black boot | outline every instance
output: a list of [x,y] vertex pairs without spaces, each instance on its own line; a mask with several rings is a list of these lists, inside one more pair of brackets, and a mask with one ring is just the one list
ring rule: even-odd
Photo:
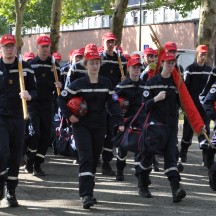
[[153,163],[153,168],[155,172],[159,172],[160,171],[159,167],[159,163],[157,159],[156,160],[156,156],[154,156]]
[[151,183],[150,179],[149,178],[149,172],[145,173],[143,173],[139,175],[138,180],[138,192],[141,197],[147,198],[151,198],[152,196],[149,190],[148,185],[152,184]]
[[45,176],[46,175],[44,171],[42,170],[40,165],[34,165],[33,170],[33,175],[36,176]]
[[15,191],[15,189],[6,189],[5,193],[5,197],[8,203],[9,207],[17,207],[19,206],[18,202],[16,198]]
[[139,187],[138,192],[141,197],[146,198],[151,198],[152,196],[149,190],[148,186],[144,186],[146,187]]
[[94,205],[94,201],[91,195],[85,195],[87,196],[83,196],[81,199],[83,206],[84,209],[90,209],[90,207]]
[[116,181],[124,181],[124,176],[123,171],[117,170],[116,179]]
[[187,154],[189,146],[183,146],[182,144],[179,154],[179,156],[181,160],[181,162],[185,163],[186,161],[187,163]]
[[177,162],[177,168],[179,173],[183,172],[184,168],[183,164],[179,162],[178,164]]
[[173,203],[177,203],[181,201],[185,196],[186,198],[186,193],[184,189],[181,188],[179,182],[172,182],[171,185],[172,192],[173,198]]
[[113,171],[111,167],[109,162],[105,161],[107,162],[103,162],[102,165],[102,174],[108,176],[115,176],[116,175],[115,171]]
[[33,164],[34,164],[33,160],[29,159],[27,159],[25,169],[25,173],[33,173]]
[[214,191],[216,191],[216,162],[214,162],[208,171],[209,178],[209,182],[210,188]]
[[4,186],[0,186],[0,201],[4,198],[5,190],[5,186],[3,185]]
[[215,150],[211,148],[207,149],[203,149],[202,151],[203,161],[203,165],[207,167],[209,169],[211,168],[214,163],[214,160]]

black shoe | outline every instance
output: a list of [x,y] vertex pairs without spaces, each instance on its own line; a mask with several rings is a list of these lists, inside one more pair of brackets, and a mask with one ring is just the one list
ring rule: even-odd
[[179,154],[179,156],[181,160],[181,162],[186,163],[187,161],[187,156],[188,148],[182,147],[181,148]]
[[148,188],[148,186],[146,187],[140,187],[138,191],[139,195],[142,197],[147,198],[151,198],[152,196]]
[[0,187],[0,199],[1,201],[4,197],[5,193],[5,187],[3,186],[4,187]]
[[25,173],[33,173],[33,161],[27,160],[25,168]]
[[98,204],[97,199],[94,197],[92,197],[93,202],[94,204]]
[[124,176],[123,171],[117,170],[116,179],[116,181],[124,181]]
[[186,193],[184,189],[180,188],[180,184],[177,182],[175,183],[171,183],[171,186],[173,198],[173,203],[177,203],[181,201],[185,196],[186,198]]
[[94,205],[94,201],[91,195],[88,195],[84,196],[81,198],[84,210],[85,209],[90,209],[90,207]]
[[159,172],[160,171],[159,167],[159,163],[158,165],[155,165],[154,163],[153,168],[155,172]]
[[177,163],[177,168],[179,173],[183,172],[184,168],[183,164],[181,163]]
[[10,190],[6,189],[5,196],[6,199],[8,203],[9,208],[10,207],[18,207],[19,205],[17,199],[16,200],[15,190]]
[[108,176],[115,176],[116,175],[115,171],[113,171],[111,167],[109,162],[103,162],[102,165],[102,174]]
[[159,167],[159,163],[157,159],[156,160],[156,156],[154,156],[153,163],[153,168],[155,172],[159,172],[160,171]]
[[40,166],[34,166],[33,169],[33,175],[36,176],[45,176],[45,172],[42,170]]
[[210,188],[214,191],[216,191],[216,163],[214,163],[210,168],[208,171],[209,178],[209,182]]

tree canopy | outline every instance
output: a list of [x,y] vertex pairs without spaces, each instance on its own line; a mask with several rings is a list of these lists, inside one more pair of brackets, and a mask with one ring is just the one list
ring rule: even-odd
[[[62,5],[61,24],[66,24],[64,25],[72,24],[81,20],[88,16],[94,15],[94,10],[103,10],[107,14],[112,14],[110,4],[113,3],[114,5],[114,0],[78,0],[80,1],[63,0]],[[32,0],[27,3],[23,19],[23,35],[26,28],[31,28],[36,26],[45,27],[50,27],[51,21],[51,16],[52,6],[53,0]],[[0,34],[4,34],[9,25],[14,26],[16,21],[16,16],[14,0],[0,0],[0,20],[4,20],[6,22],[0,22],[4,24],[4,25],[0,27]],[[19,1],[22,2],[22,0]]]
[[166,6],[179,12],[182,16],[186,16],[188,12],[192,11],[194,9],[198,8],[201,4],[201,0],[167,0],[146,0],[148,10],[149,9],[155,9],[159,8],[163,6]]

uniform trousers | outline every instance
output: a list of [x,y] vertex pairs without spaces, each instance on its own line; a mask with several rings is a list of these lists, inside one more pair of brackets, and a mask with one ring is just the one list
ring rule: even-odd
[[1,115],[0,120],[0,136],[1,134],[0,143],[0,187],[3,187],[6,182],[8,190],[12,189],[12,190],[16,188],[18,184],[18,180],[19,168],[21,158],[24,144],[25,125],[25,121],[21,118],[3,117]]
[[104,146],[102,154],[102,157],[103,161],[110,162],[112,160],[113,156],[113,144],[112,139],[114,135],[113,136],[113,131],[114,121],[113,117],[110,116],[108,112],[107,114],[107,127],[106,136],[104,142]]
[[44,108],[42,112],[40,109],[40,112],[38,111],[29,112],[29,121],[28,128],[27,147],[28,145],[27,151],[27,155],[28,159],[33,160],[35,164],[39,164],[43,163],[49,146],[51,134],[51,130],[53,115],[53,110],[52,105],[48,105],[50,106]]
[[[170,129],[170,133],[166,135],[170,136],[169,137],[166,147],[164,151],[164,174],[169,178],[167,179],[171,182],[177,181],[178,182],[181,180],[178,171],[177,167],[176,148],[177,137],[176,136],[176,131]],[[142,178],[142,182],[138,182],[142,185],[137,185],[140,187],[144,186],[148,186],[151,183],[149,179],[149,175],[152,169],[152,165],[154,157],[154,155],[152,155],[147,152],[143,152],[142,157],[142,159],[140,165],[138,169],[139,177],[141,176]]]
[[[192,140],[194,133],[186,117],[184,117],[183,133],[182,138],[181,144],[182,146],[186,146],[188,147],[192,144]],[[202,144],[205,144],[205,140],[206,140],[204,135],[199,135],[198,137],[198,141],[200,145],[200,148],[202,148]],[[209,127],[209,123],[206,123],[207,136],[208,134],[209,136],[209,131],[210,131]]]
[[87,195],[91,195],[93,196],[94,183],[94,179],[96,171],[97,166],[99,161],[100,155],[102,151],[106,129],[104,128],[94,128],[88,127],[78,124],[73,124],[73,134],[75,141],[76,147],[78,152],[79,162],[79,193],[80,197],[86,196]]

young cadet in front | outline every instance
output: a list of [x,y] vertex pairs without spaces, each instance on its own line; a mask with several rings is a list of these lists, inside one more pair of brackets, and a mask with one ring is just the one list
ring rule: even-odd
[[[128,78],[121,82],[116,86],[115,90],[119,97],[122,97],[123,99],[128,101],[129,105],[124,116],[124,118],[128,118],[134,116],[141,106],[143,92],[144,90],[144,81],[143,81],[139,78],[141,70],[141,65],[140,59],[135,58],[131,58],[128,62],[127,65],[127,69],[129,74]],[[123,172],[126,165],[126,163],[127,151],[119,147],[118,150],[116,165],[117,169],[116,180],[118,181],[122,181],[124,180],[124,176]],[[124,107],[121,108],[124,109]]]
[[[109,79],[114,87],[121,81],[121,77],[122,77],[120,68],[118,60],[118,56],[116,52],[114,51],[115,43],[117,39],[115,35],[111,32],[107,32],[103,34],[102,41],[104,49],[105,50],[101,53],[102,61],[102,65],[101,65],[99,74]],[[102,174],[108,176],[114,176],[116,175],[115,171],[111,167],[110,163],[113,157],[113,144],[112,140],[113,136],[113,131],[114,121],[108,109],[107,111],[107,131],[105,140],[104,144],[104,148],[102,154]],[[127,63],[123,56],[120,56],[122,64],[123,70],[124,75],[126,75],[126,63]]]
[[[117,95],[113,89],[112,84],[109,79],[98,75],[101,63],[101,58],[97,50],[97,46],[94,44],[89,44],[85,46],[84,60],[84,64],[88,71],[88,75],[74,81],[62,91],[58,99],[58,103],[64,117],[69,119],[73,126],[73,132],[79,159],[79,194],[81,198],[84,209],[88,209],[96,203],[96,200],[93,196],[93,191],[95,183],[94,179],[98,162],[102,151],[106,129],[106,107],[107,105],[118,123],[120,132],[124,130],[123,121],[121,114],[121,110]],[[88,109],[86,115],[82,117],[77,116],[66,105],[69,99],[73,98],[76,96],[81,97],[86,101]]]
[[19,77],[18,64],[18,60],[16,56],[17,52],[16,43],[14,36],[7,34],[2,36],[0,43],[0,48],[2,52],[2,57],[0,60],[0,133],[1,137],[0,142],[0,201],[5,197],[10,207],[17,207],[18,203],[15,192],[18,184],[18,180],[19,168],[21,158],[24,145],[25,125],[24,117],[23,116],[22,99],[29,101],[35,100],[36,94],[36,86],[34,78],[34,72],[28,63],[22,62],[24,80],[26,91],[20,91]]
[[[201,94],[203,90],[206,85],[208,78],[211,73],[212,68],[206,64],[208,51],[208,47],[205,45],[199,45],[196,49],[196,58],[194,62],[186,68],[186,70],[184,73],[184,80],[188,90],[192,98],[195,105],[204,121],[206,126],[207,133],[209,136],[209,120],[203,107],[200,101],[199,95]],[[187,162],[187,154],[188,150],[192,143],[193,131],[185,115],[184,120],[183,131],[181,143],[180,156],[182,162]],[[208,143],[203,135],[198,135],[198,140],[200,147],[201,150],[202,148],[203,160],[205,166],[205,160],[207,152],[206,151],[208,147]]]
[[[38,54],[30,63],[35,73],[37,89],[37,98],[34,100],[29,109],[29,127],[28,136],[26,140],[28,145],[27,150],[27,163],[25,169],[25,173],[32,173],[36,176],[44,176],[47,174],[42,170],[41,164],[44,163],[45,157],[49,146],[51,135],[51,128],[53,116],[53,102],[54,96],[53,92],[58,88],[56,87],[61,88],[61,82],[55,82],[51,59],[50,54],[50,49],[51,41],[48,36],[43,35],[38,37],[37,42],[37,46]],[[59,64],[55,62],[57,71],[60,77]]]
[[[186,192],[180,187],[180,183],[181,179],[177,167],[176,149],[177,135],[176,137],[178,120],[175,115],[178,115],[178,106],[176,106],[177,102],[180,105],[178,93],[171,75],[176,63],[176,59],[175,54],[171,53],[165,53],[162,57],[163,67],[162,72],[148,80],[144,89],[143,96],[143,100],[145,104],[145,110],[146,114],[150,112],[150,119],[152,118],[164,124],[168,125],[169,129],[169,134],[166,135],[170,137],[169,138],[164,149],[164,174],[167,176],[171,186],[173,198],[173,202],[179,202],[186,196]],[[143,197],[148,198],[152,197],[148,187],[151,183],[149,176],[152,169],[152,163],[154,155],[145,150],[142,155],[142,160],[138,169],[139,176],[138,180],[139,194]]]

